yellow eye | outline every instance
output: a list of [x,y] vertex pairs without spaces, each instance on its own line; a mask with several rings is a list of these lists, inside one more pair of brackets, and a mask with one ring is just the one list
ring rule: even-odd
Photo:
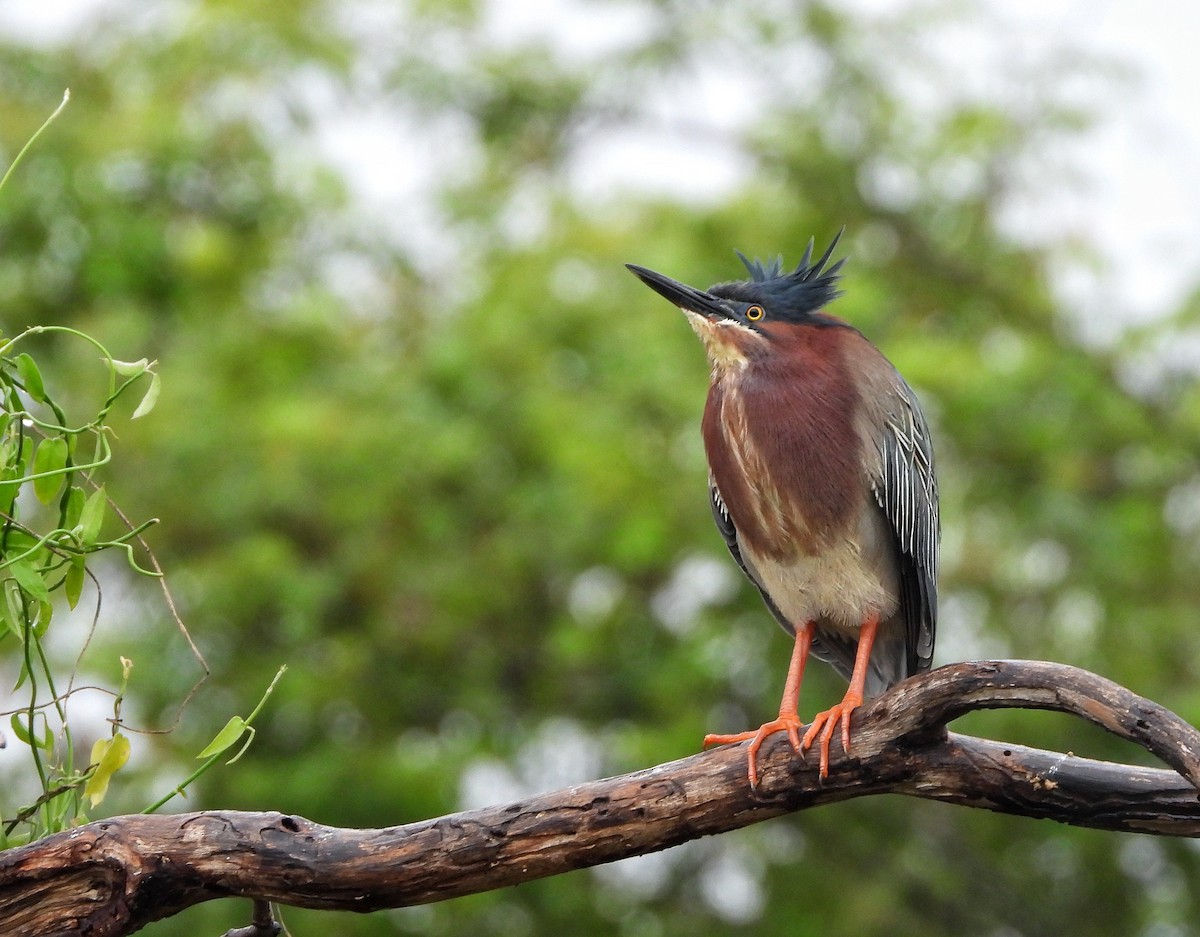
[[765,313],[763,307],[759,305],[752,305],[747,309],[745,314],[747,319],[751,321],[759,321],[764,317]]

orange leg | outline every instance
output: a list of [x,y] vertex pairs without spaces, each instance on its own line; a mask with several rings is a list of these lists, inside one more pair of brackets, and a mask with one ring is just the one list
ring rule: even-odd
[[778,718],[763,724],[758,729],[731,735],[706,734],[703,742],[704,746],[734,743],[752,739],[748,752],[748,774],[751,787],[757,788],[757,754],[764,741],[772,734],[782,731],[786,732],[789,742],[799,756],[802,752],[799,730],[803,725],[798,715],[798,701],[803,674],[812,638],[812,625],[809,621],[797,630],[781,703]]
[[850,752],[850,721],[853,710],[862,704],[866,678],[870,656],[879,625],[879,615],[873,612],[862,624],[850,684],[841,703],[815,716],[803,739],[802,748],[808,749],[820,733],[820,777],[828,775],[829,752],[830,742],[838,724],[841,723],[843,751]]

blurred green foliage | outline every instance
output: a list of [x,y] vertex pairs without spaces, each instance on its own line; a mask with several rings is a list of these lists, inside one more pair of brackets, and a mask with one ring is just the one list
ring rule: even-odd
[[[497,39],[495,6],[468,2],[110,3],[63,39],[0,45],[0,143],[9,159],[69,85],[75,101],[0,203],[0,289],[5,331],[58,322],[98,335],[117,357],[157,359],[164,383],[154,414],[122,431],[122,468],[104,483],[133,516],[163,519],[150,538],[214,674],[168,736],[133,736],[133,756],[104,807],[137,809],[207,742],[230,713],[249,710],[281,662],[290,668],[259,720],[257,742],[235,767],[203,777],[187,805],[293,811],[326,823],[383,827],[692,753],[705,731],[743,728],[775,707],[789,647],[752,590],[737,580],[709,519],[698,424],[707,378],[702,352],[681,320],[621,268],[634,260],[701,286],[738,275],[733,249],[788,258],[845,224],[851,262],[836,311],[873,337],[919,390],[935,428],[944,500],[941,662],[968,655],[1046,658],[1089,666],[1198,721],[1194,611],[1200,603],[1200,391],[1192,377],[1156,368],[1155,351],[1195,327],[1195,305],[1105,347],[1087,343],[1050,288],[1050,264],[1087,255],[1087,244],[1018,244],[999,222],[1009,198],[1087,119],[1061,79],[1106,71],[1065,51],[1053,68],[1015,74],[1036,108],[971,98],[922,43],[946,13],[924,8],[866,16],[812,1],[571,3],[573,46],[533,36]],[[425,908],[362,917],[286,911],[293,934],[586,934],[1094,934],[1187,933],[1200,916],[1198,853],[1185,843],[1094,833],[895,798],[802,814],[642,860]],[[84,674],[113,684],[119,653],[135,661],[125,713],[143,727],[171,727],[198,667],[161,603],[114,567]],[[593,186],[588,156],[623,136],[674,131],[689,149],[718,148],[748,169],[745,183],[691,202]],[[676,125],[670,105],[721,63],[750,63],[764,90],[741,127]],[[995,737],[1122,760],[1139,754],[1064,718],[996,712],[964,722]],[[248,907],[221,901],[146,929],[156,936],[209,933],[246,921]],[[823,708],[841,691],[833,674],[813,671],[801,711]],[[637,20],[624,42],[580,40],[610,16]],[[62,378],[82,370],[73,349],[47,346],[47,367]],[[351,160],[405,194],[388,202],[345,167]]]

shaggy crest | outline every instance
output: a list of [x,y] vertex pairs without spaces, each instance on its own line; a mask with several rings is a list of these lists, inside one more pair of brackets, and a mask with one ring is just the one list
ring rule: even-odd
[[716,295],[749,301],[763,300],[770,303],[771,311],[776,318],[800,318],[822,307],[842,293],[835,286],[845,258],[824,269],[845,229],[841,229],[819,258],[813,263],[814,240],[810,239],[803,256],[794,271],[785,274],[781,254],[766,262],[757,259],[751,260],[739,251],[735,251],[750,274],[749,280],[716,285],[709,290]]

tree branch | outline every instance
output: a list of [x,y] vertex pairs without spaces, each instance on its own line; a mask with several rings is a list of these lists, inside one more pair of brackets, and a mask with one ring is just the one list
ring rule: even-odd
[[[745,742],[619,777],[596,781],[522,801],[384,829],[340,829],[281,814],[214,811],[168,816],[128,816],[103,820],[0,855],[0,933],[27,935],[78,933],[101,937],[122,936],[201,901],[234,895],[312,908],[365,911],[423,903],[484,891],[660,849],[809,807],[876,793],[896,793],[1104,829],[1182,836],[1200,836],[1200,733],[1171,712],[1099,676],[1065,665],[1025,660],[957,663],[911,679],[856,712],[852,753],[833,751],[828,779],[819,780],[815,758],[798,759],[778,736],[759,755],[763,774],[758,790],[751,792],[745,777]],[[969,710],[1014,707],[1058,710],[1080,716],[1153,752],[1175,771],[1118,765],[948,733],[945,724]]]

